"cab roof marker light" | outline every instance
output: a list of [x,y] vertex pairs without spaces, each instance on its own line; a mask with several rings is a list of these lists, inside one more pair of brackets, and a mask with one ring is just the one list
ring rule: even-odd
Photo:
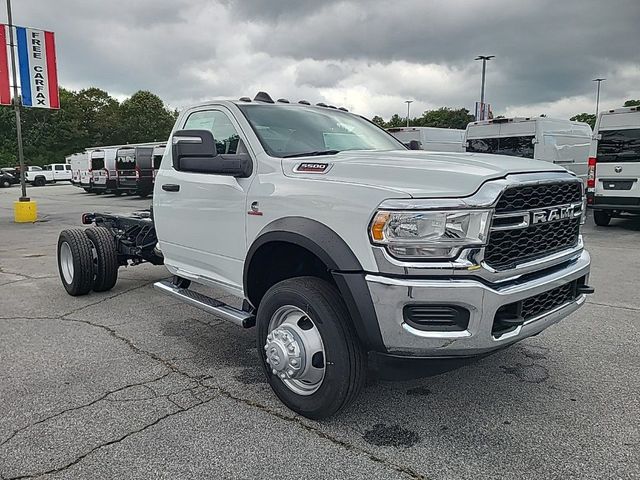
[[246,97],[241,97],[239,100],[239,101],[244,102],[251,102],[251,99],[250,98],[245,96]]
[[309,101],[305,100],[301,100],[297,102],[300,104],[307,105],[311,105]]
[[271,104],[275,103],[268,93],[261,91],[259,92],[258,92],[254,98],[254,101],[258,102],[271,103]]
[[316,106],[324,107],[328,107],[328,105],[324,103],[320,102],[321,103],[317,103]]
[[291,102],[287,99],[281,98],[276,101],[279,103],[284,103],[288,104]]

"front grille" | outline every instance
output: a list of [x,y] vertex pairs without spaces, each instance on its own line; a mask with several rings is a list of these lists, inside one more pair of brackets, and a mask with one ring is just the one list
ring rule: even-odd
[[534,225],[524,228],[491,232],[485,252],[485,260],[488,265],[498,270],[513,268],[519,263],[534,260],[577,245],[578,241],[580,222],[580,218],[574,218],[555,222]]
[[525,299],[521,301],[504,305],[498,309],[495,315],[492,333],[495,336],[499,336],[526,322],[551,311],[558,307],[565,305],[577,299],[580,295],[579,288],[580,285],[584,286],[584,277],[556,288]]
[[522,303],[521,315],[525,321],[529,320],[573,300],[577,299],[576,281],[572,282],[526,299]]
[[496,214],[527,210],[581,202],[582,200],[582,188],[580,182],[566,182],[564,183],[553,183],[513,187],[505,191],[501,196],[496,206]]
[[[510,269],[520,264],[550,255],[578,245],[580,222],[580,217],[530,225],[524,228],[491,231],[485,253],[485,263],[496,270]],[[496,205],[496,214],[500,214],[521,212],[527,216],[529,210],[539,209],[571,204],[582,203],[582,185],[578,182],[554,183],[518,186],[507,189],[503,192]]]

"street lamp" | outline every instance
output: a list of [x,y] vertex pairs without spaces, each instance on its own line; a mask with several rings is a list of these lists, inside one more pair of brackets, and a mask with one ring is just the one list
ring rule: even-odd
[[403,102],[407,104],[407,117],[406,126],[409,127],[410,111],[410,104],[414,102],[411,100],[406,100],[408,101]]
[[596,107],[595,114],[596,120],[597,120],[599,108],[599,104],[600,90],[601,82],[607,80],[604,78],[597,78],[592,80],[592,81],[597,82],[597,90]]
[[482,71],[481,94],[481,101],[480,99],[481,106],[484,105],[485,91],[486,64],[487,61],[495,57],[495,55],[480,55],[474,59],[477,60],[482,60]]

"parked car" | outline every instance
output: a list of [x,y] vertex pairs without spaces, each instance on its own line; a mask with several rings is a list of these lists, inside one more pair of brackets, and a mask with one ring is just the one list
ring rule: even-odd
[[640,214],[640,107],[627,107],[601,112],[597,120],[589,157],[588,192],[587,200],[589,208],[593,209],[595,223],[600,226],[607,226],[612,218],[625,214]]
[[[584,250],[579,228],[584,219],[583,182],[558,165],[524,158],[460,153],[443,154],[407,150],[397,139],[361,117],[335,108],[273,100],[262,91],[252,100],[206,102],[183,111],[178,118],[156,177],[153,210],[124,216],[96,212],[83,214],[83,224],[95,224],[95,228],[63,230],[58,238],[57,256],[61,281],[70,296],[109,290],[115,285],[119,266],[147,262],[164,265],[174,277],[154,284],[159,291],[245,328],[255,326],[260,363],[271,388],[284,404],[305,417],[322,418],[334,414],[354,400],[364,384],[368,359],[451,362],[455,365],[492,352],[545,330],[582,306],[589,292],[590,255]],[[218,288],[242,301],[240,308],[190,288],[192,283]],[[556,337],[567,330],[553,330]]]
[[16,169],[5,168],[0,169],[0,187],[7,188],[14,184],[20,183],[20,179],[14,175]]
[[149,146],[143,146],[129,147],[125,146],[118,149],[116,156],[116,169],[117,175],[116,190],[116,194],[120,194],[124,192],[130,193],[134,193],[144,198],[153,192],[153,170],[152,159],[153,147]]
[[386,130],[403,143],[407,147],[413,150],[420,150],[450,152],[465,152],[464,142],[463,144],[465,130],[429,127],[394,127]]
[[591,127],[586,123],[546,117],[509,118],[504,118],[472,122],[468,124],[464,140],[467,152],[488,153],[523,157],[550,162],[564,167],[586,181],[587,171],[587,162],[592,134]]
[[43,167],[29,166],[25,173],[25,181],[35,186],[43,186],[47,183],[54,183],[58,181],[71,181],[72,176],[71,165],[67,164],[50,164]]

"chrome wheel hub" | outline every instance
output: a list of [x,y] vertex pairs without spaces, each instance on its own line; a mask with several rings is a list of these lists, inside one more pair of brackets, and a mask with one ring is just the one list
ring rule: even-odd
[[74,273],[73,258],[71,250],[69,245],[67,242],[63,242],[61,246],[59,256],[60,256],[59,260],[61,269],[64,279],[67,284],[71,284],[73,281]]
[[295,306],[287,305],[278,309],[271,318],[266,342],[264,346],[266,361],[273,374],[278,376],[283,383],[292,391],[301,395],[309,395],[320,389],[325,373],[325,351],[320,333],[316,325],[307,313]]

